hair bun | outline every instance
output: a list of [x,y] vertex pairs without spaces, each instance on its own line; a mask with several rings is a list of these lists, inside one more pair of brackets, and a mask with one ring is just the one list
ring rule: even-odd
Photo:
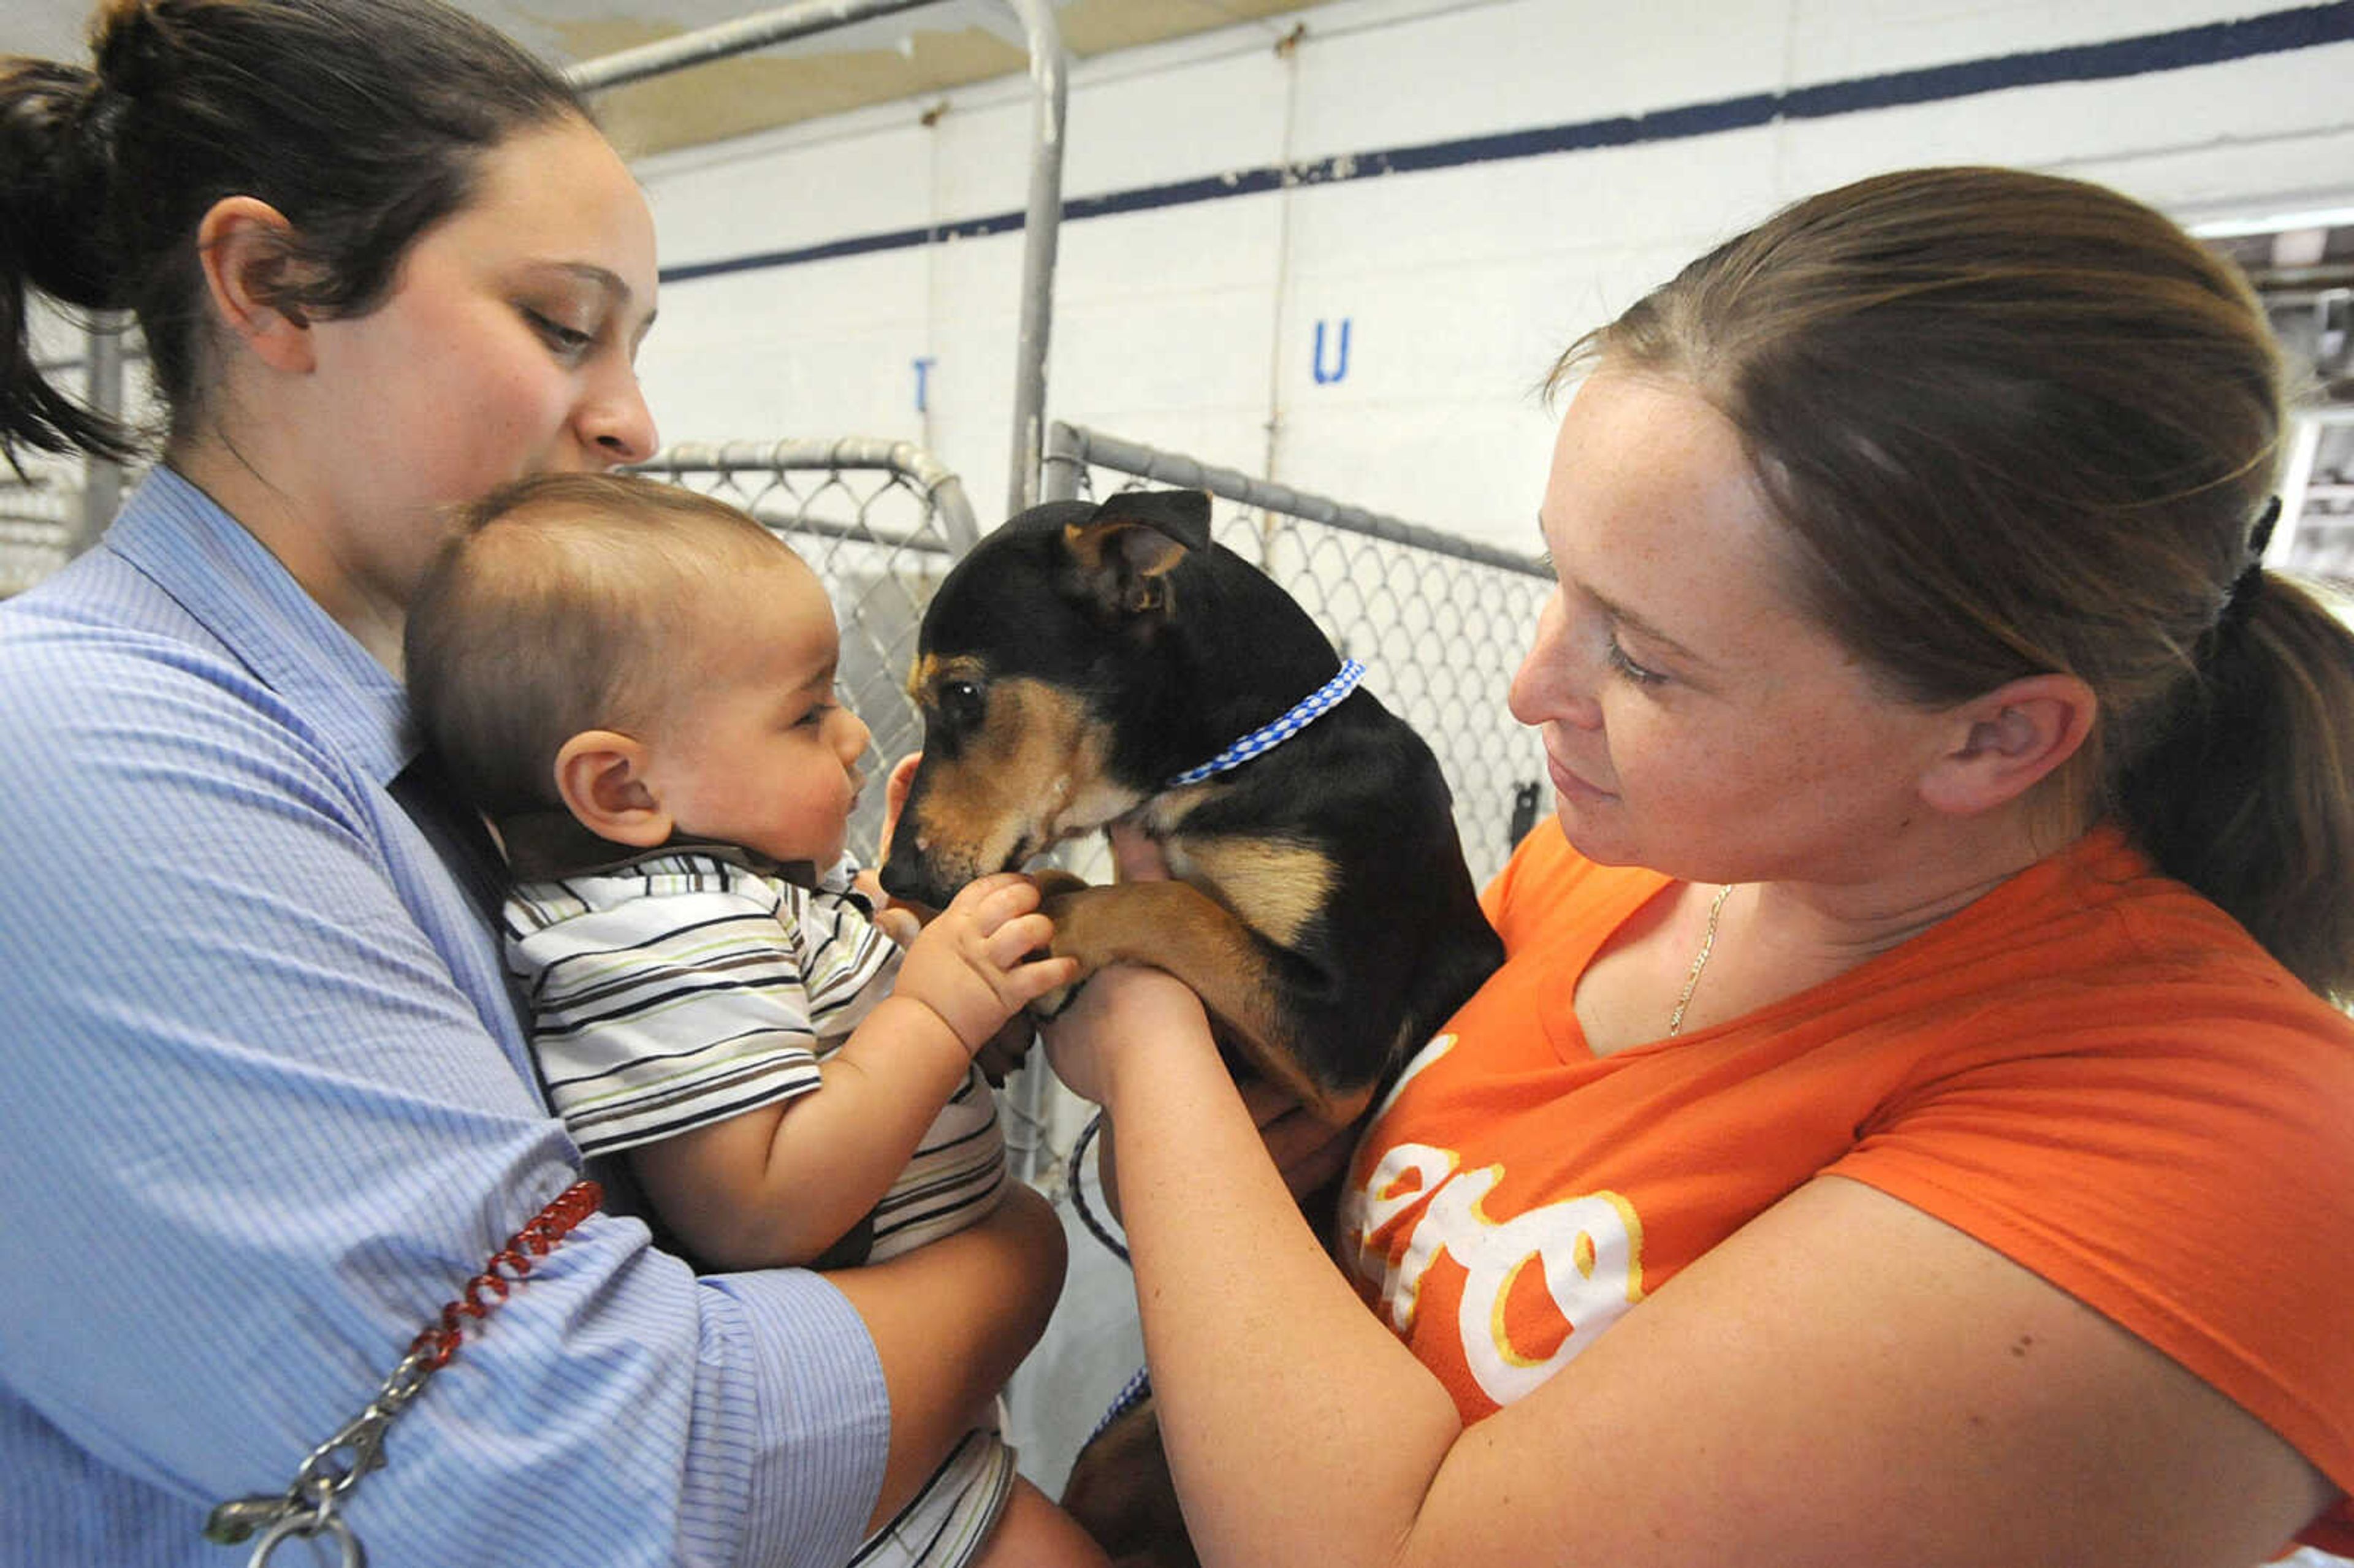
[[12,251],[26,278],[42,291],[70,304],[106,309],[120,304],[105,233],[105,216],[112,181],[114,107],[107,102],[97,76],[81,68],[36,58],[0,61],[0,168],[9,172],[0,192],[0,243]]
[[106,0],[93,17],[90,33],[97,74],[104,88],[129,100],[150,96],[169,84],[175,73],[173,28],[161,13],[173,7],[174,0]]

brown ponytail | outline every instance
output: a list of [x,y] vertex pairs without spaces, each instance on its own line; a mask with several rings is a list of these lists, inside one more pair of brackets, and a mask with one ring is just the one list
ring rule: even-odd
[[27,58],[0,58],[0,450],[15,463],[20,445],[48,452],[91,451],[117,458],[128,457],[133,443],[122,429],[81,406],[49,383],[36,362],[31,339],[29,288],[69,305],[101,310],[122,302],[102,236],[104,209],[111,183],[111,114],[95,73],[79,68]]
[[2232,912],[2286,967],[2321,993],[2354,1001],[2354,892],[2347,885],[2354,853],[2354,750],[2347,733],[2354,710],[2354,636],[2315,595],[2287,577],[2264,572],[2243,586],[2244,604],[2235,606],[2209,643],[2195,677],[2181,683],[2153,743],[2117,772],[2112,787],[2117,811],[2159,863]]
[[0,58],[0,447],[122,452],[130,439],[41,377],[27,347],[28,291],[77,306],[130,308],[139,320],[156,387],[179,436],[201,418],[210,379],[211,330],[194,236],[204,213],[226,196],[252,195],[285,215],[295,233],[283,304],[320,315],[363,314],[382,298],[411,241],[470,198],[478,159],[513,132],[588,114],[558,73],[480,22],[437,0],[106,0],[91,22],[95,71],[28,58]]
[[1956,703],[2027,674],[2061,671],[2085,680],[2101,704],[2094,736],[2053,785],[2123,822],[2163,868],[2217,901],[2316,991],[2344,997],[2354,985],[2354,634],[2286,577],[2248,570],[2277,461],[2283,414],[2278,350],[2245,279],[2152,208],[2086,182],[2002,169],[1947,167],[1881,175],[1800,202],[1702,258],[1563,357],[1554,385],[1594,358],[1675,376],[1699,389],[1735,426],[1791,535],[1800,593],[1821,622],[1901,691],[1925,703]]

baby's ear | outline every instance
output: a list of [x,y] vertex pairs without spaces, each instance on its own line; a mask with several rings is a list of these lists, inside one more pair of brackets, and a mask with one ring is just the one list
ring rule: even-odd
[[639,848],[655,848],[671,838],[674,823],[648,781],[649,749],[642,741],[610,730],[590,730],[574,736],[559,749],[554,769],[556,785],[568,810],[585,828],[611,842]]

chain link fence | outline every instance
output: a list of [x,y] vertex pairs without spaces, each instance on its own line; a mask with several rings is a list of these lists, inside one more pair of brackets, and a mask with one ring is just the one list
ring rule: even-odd
[[[1215,517],[1216,536],[1294,593],[1345,654],[1365,661],[1371,688],[1428,739],[1447,776],[1474,879],[1491,876],[1536,812],[1543,766],[1535,740],[1505,712],[1503,695],[1548,588],[1543,567],[1529,558],[1072,426],[1051,427],[1046,493],[1060,497],[1150,486],[1198,487],[1232,504]],[[843,693],[875,734],[866,766],[871,777],[920,745],[920,722],[904,690],[918,623],[934,586],[979,534],[960,480],[915,442],[850,439],[674,445],[634,471],[713,495],[744,509],[788,539],[819,574],[842,621]],[[70,475],[40,472],[0,483],[0,598],[22,591],[63,565],[73,545],[83,500]],[[881,789],[864,795],[850,838],[854,853],[871,860],[880,833]]]
[[6,477],[0,480],[0,599],[26,590],[63,566],[72,551],[83,506],[81,484],[65,471],[47,472],[28,462],[29,479],[0,470]]
[[[849,842],[853,852],[871,862],[878,842],[882,810],[881,769],[920,745],[920,723],[903,689],[920,617],[936,582],[978,536],[973,514],[958,478],[914,443],[852,439],[675,445],[632,471],[720,498],[749,513],[786,538],[818,573],[840,618],[843,641],[841,681],[849,704],[875,732],[865,766],[878,786],[863,794]],[[29,478],[8,474],[0,482],[0,599],[26,590],[66,564],[77,542],[86,498],[79,466],[28,464]]]
[[1541,744],[1506,709],[1506,692],[1551,588],[1551,574],[1539,560],[1075,426],[1057,422],[1048,432],[1046,493],[1050,498],[1097,497],[1147,486],[1201,489],[1231,504],[1214,514],[1214,537],[1265,571],[1303,605],[1342,652],[1366,663],[1366,686],[1416,729],[1433,748],[1452,789],[1457,821],[1475,882],[1482,885],[1497,872],[1541,808],[1544,773]]

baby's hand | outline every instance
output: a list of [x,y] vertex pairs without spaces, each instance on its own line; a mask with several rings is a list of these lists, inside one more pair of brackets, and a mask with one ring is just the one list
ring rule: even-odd
[[952,1029],[970,1053],[981,1049],[1017,1011],[1039,997],[1076,980],[1079,966],[1076,959],[1040,956],[1053,939],[1053,923],[1039,908],[1040,894],[1033,880],[1013,872],[981,878],[965,887],[916,938],[903,960],[895,991],[925,1003]]

